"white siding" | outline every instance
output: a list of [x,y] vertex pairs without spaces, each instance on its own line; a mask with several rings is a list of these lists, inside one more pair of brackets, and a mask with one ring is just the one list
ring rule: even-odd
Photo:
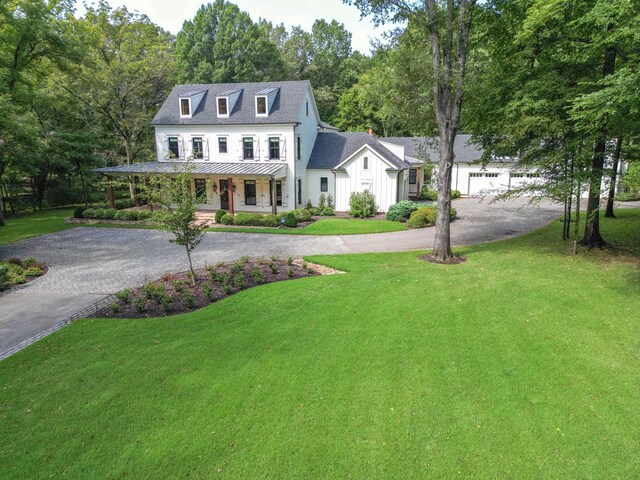
[[[371,191],[375,196],[378,211],[386,212],[389,206],[397,202],[397,178],[398,172],[394,171],[388,172],[390,166],[369,149],[365,148],[355,155],[344,167],[344,171],[336,172],[335,196],[336,210],[341,211],[347,211],[351,192]],[[363,158],[368,157],[369,170],[363,170]]]
[[[335,175],[330,169],[323,170],[319,169],[317,170],[313,169],[311,170],[307,170],[307,186],[306,191],[308,195],[307,197],[303,197],[303,205],[308,200],[310,200],[313,206],[317,206],[319,197],[321,193],[325,193],[325,196],[329,194],[333,196],[335,205]],[[326,177],[328,180],[328,192],[321,192],[321,177]]]
[[[309,89],[303,101],[298,116],[299,125],[295,129],[295,137],[300,137],[300,160],[295,161],[295,166],[296,176],[302,177],[302,204],[306,203],[307,199],[311,199],[315,203],[314,197],[309,190],[311,181],[308,176],[307,167],[318,132],[319,117],[315,108],[315,102],[312,101],[312,93]],[[294,144],[292,152],[297,159],[297,141],[294,137]],[[309,116],[306,112],[306,102],[309,101]]]

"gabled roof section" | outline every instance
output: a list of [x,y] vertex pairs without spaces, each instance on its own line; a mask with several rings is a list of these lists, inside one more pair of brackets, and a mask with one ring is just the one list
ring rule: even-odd
[[256,95],[268,95],[270,94],[278,91],[278,88],[272,87],[268,88],[266,88],[257,92],[256,91]]
[[[439,152],[436,143],[433,138],[425,137],[386,137],[379,140],[393,144],[404,146],[405,150],[405,160],[411,163],[415,163],[415,160],[429,161],[432,163],[437,163],[439,159]],[[472,163],[479,160],[483,153],[483,149],[478,145],[471,143],[471,135],[467,134],[458,134],[454,143],[455,163]]]
[[198,89],[200,90],[195,90],[187,92],[181,94],[180,97],[181,98],[193,97],[198,95],[202,93],[206,93],[206,90],[202,89]]
[[[179,85],[175,86],[151,123],[153,125],[223,125],[227,124],[240,125],[263,124],[289,124],[296,123],[307,93],[313,98],[310,81],[292,81],[249,83],[203,84]],[[178,99],[189,93],[202,90],[207,91],[199,106],[192,114],[191,118],[180,118],[178,106]],[[257,117],[255,111],[255,96],[260,92],[272,89],[280,89],[278,93],[268,115],[263,117]],[[241,92],[229,117],[217,117],[216,97],[227,96],[232,95],[241,89]]]
[[309,169],[334,169],[352,156],[364,147],[367,146],[384,160],[391,165],[393,169],[400,170],[408,168],[409,164],[395,155],[389,150],[382,145],[373,137],[367,133],[359,132],[320,132],[317,136],[308,166]]

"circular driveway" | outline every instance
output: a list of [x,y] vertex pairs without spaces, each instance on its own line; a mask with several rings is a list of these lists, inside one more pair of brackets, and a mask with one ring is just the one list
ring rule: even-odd
[[[78,227],[73,229],[0,246],[0,258],[21,257],[35,257],[51,266],[47,275],[0,297],[0,353],[16,348],[58,324],[73,314],[110,294],[122,289],[138,286],[167,272],[185,271],[186,267],[185,249],[169,242],[171,234],[156,230]],[[193,254],[196,266],[232,260],[243,256],[289,256],[417,250],[432,248],[434,231],[427,229],[378,234],[343,236],[306,236],[210,232]],[[545,202],[538,205],[529,205],[522,198],[492,203],[488,200],[469,198],[454,201],[459,218],[451,224],[452,245],[465,245],[507,238],[532,231],[560,216],[562,206]]]

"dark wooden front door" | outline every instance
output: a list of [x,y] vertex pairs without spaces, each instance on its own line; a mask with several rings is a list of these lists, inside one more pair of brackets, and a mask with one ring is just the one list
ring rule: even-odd
[[228,180],[224,179],[222,179],[218,182],[220,182],[220,198],[221,204],[220,208],[224,210],[229,210],[229,199]]

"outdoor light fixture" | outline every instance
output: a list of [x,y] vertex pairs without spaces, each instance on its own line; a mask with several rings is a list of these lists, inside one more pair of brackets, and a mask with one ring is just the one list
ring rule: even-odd
[[213,182],[212,187],[213,193],[216,194],[217,194],[217,183]]

